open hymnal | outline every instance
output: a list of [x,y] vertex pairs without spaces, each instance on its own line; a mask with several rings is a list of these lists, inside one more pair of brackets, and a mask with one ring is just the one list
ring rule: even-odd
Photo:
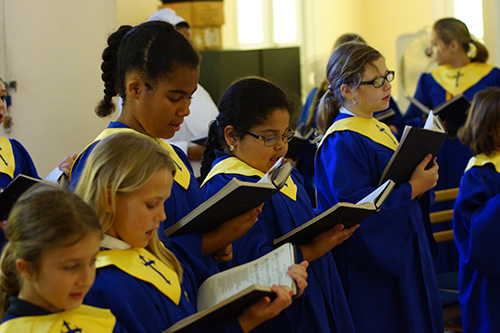
[[212,230],[222,223],[247,211],[258,206],[266,201],[283,187],[293,168],[293,166],[281,157],[266,174],[256,183],[242,181],[234,178],[215,194],[179,221],[169,228],[164,231],[165,236],[174,236],[182,234],[195,232],[200,233]]
[[285,243],[289,242],[295,244],[305,244],[310,242],[317,235],[330,229],[339,224],[343,224],[345,228],[349,228],[359,223],[368,217],[378,212],[395,185],[393,181],[389,180],[377,188],[364,198],[355,204],[347,202],[340,202],[309,221],[289,232],[281,237],[274,240],[274,246],[280,246]]
[[264,296],[274,298],[275,294],[271,289],[271,285],[281,285],[291,289],[296,293],[296,286],[294,281],[287,273],[288,267],[296,263],[295,247],[291,244],[287,243],[273,251],[253,261],[216,274],[208,278],[200,287],[198,291],[197,308],[198,312],[180,321],[164,332],[168,333],[188,331],[200,327],[210,327],[223,321],[237,316],[246,308],[257,302]]
[[[419,163],[429,154],[436,155],[444,140],[446,138],[447,132],[441,120],[430,111],[425,124],[423,128],[409,126],[405,126],[399,145],[385,168],[380,180],[380,184],[391,178],[398,186],[410,180],[411,175]],[[432,167],[433,161],[432,160],[426,168]]]

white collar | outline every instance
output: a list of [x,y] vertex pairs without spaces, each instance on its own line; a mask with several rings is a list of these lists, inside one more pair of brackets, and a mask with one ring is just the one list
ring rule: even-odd
[[355,116],[357,115],[354,114],[343,106],[341,106],[339,110],[341,114],[342,113],[350,115]]
[[101,248],[112,249],[127,249],[131,248],[131,246],[125,242],[114,237],[105,234],[103,239],[101,240],[100,245]]

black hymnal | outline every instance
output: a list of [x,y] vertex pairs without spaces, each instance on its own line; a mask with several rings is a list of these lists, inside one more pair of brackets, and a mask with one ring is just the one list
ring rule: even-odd
[[26,191],[35,184],[43,181],[42,180],[21,174],[20,174],[0,193],[0,221],[6,220],[13,206],[19,197]]
[[359,223],[368,217],[378,212],[395,185],[393,181],[388,180],[356,204],[345,202],[340,202],[335,205],[314,218],[279,238],[274,240],[274,246],[280,246],[285,243],[289,242],[295,244],[307,244],[316,236],[330,229],[339,224],[343,224],[345,228],[349,228]]
[[279,191],[286,182],[293,168],[294,167],[282,158],[257,182],[246,182],[234,178],[220,190],[186,216],[169,228],[164,231],[165,236],[175,236],[187,233],[201,233],[210,231],[214,229],[222,223],[247,211],[258,206],[269,199],[273,195]]
[[[412,174],[418,164],[429,154],[436,155],[444,140],[446,138],[447,132],[439,118],[431,111],[423,128],[409,126],[405,126],[399,145],[384,170],[379,185],[391,178],[398,186],[409,181]],[[432,159],[427,168],[431,167],[433,163]]]

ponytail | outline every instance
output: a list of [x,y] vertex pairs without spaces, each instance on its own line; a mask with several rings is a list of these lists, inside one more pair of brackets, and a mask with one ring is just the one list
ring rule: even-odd
[[309,132],[309,131],[313,125],[313,124],[316,120],[317,116],[318,106],[321,99],[328,89],[329,84],[327,80],[326,79],[321,82],[313,98],[313,100],[309,108],[308,113],[308,117],[305,123],[304,127],[302,131],[304,134]]
[[223,129],[218,127],[218,120],[215,120],[210,123],[209,128],[208,135],[206,143],[206,147],[203,156],[199,181],[201,185],[210,171],[213,163],[216,159],[215,150],[224,150],[224,146],[222,143],[224,140],[224,136]]
[[120,43],[123,38],[132,28],[131,26],[125,25],[119,28],[116,32],[110,35],[107,41],[108,47],[103,52],[102,57],[103,61],[101,65],[102,74],[101,78],[104,82],[105,89],[104,90],[104,97],[99,103],[95,110],[96,114],[100,117],[105,117],[110,115],[114,112],[116,108],[112,100],[112,98],[118,94],[118,89],[116,73],[117,63],[117,54]]
[[17,271],[15,262],[16,258],[13,252],[10,242],[7,242],[3,250],[2,254],[0,258],[0,301],[2,305],[0,309],[0,320],[5,316],[10,305],[9,297],[18,295],[20,290],[20,285],[19,276]]
[[325,134],[328,129],[333,123],[335,119],[338,115],[340,113],[339,109],[336,105],[334,95],[330,89],[327,89],[323,96],[322,96],[318,106],[317,119],[316,117],[317,126],[321,134]]

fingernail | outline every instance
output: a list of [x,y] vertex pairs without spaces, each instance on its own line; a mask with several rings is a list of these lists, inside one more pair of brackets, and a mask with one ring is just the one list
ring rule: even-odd
[[257,214],[260,214],[262,210],[259,208],[258,208],[255,210]]

